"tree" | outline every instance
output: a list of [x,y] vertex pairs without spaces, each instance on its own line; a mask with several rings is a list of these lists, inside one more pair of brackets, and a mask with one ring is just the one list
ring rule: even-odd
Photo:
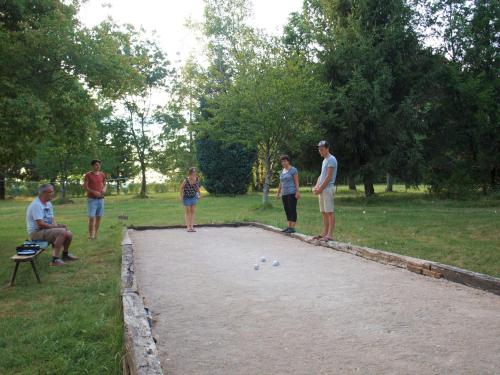
[[130,45],[129,55],[133,61],[133,65],[138,73],[138,78],[131,90],[122,101],[123,107],[127,114],[120,118],[127,123],[127,129],[134,152],[134,160],[139,164],[141,176],[141,184],[140,197],[147,198],[147,188],[146,171],[154,159],[157,148],[153,126],[158,125],[158,119],[161,115],[161,109],[158,104],[153,103],[154,94],[166,89],[167,79],[172,72],[168,67],[169,63],[164,53],[155,41],[146,39],[140,33],[135,36]]
[[430,100],[426,108],[427,131],[423,142],[426,164],[425,179],[432,191],[456,195],[471,192],[481,187],[485,193],[499,185],[500,147],[498,112],[498,96],[500,92],[498,49],[500,24],[498,9],[498,1],[476,1],[472,2],[436,0],[431,3],[429,13],[434,16],[431,20],[440,26],[435,37],[440,43],[434,48],[435,56],[430,73],[432,77],[427,92]]
[[[0,94],[0,195],[0,200],[5,198],[5,176],[18,175],[28,160],[35,157],[34,152],[42,141],[55,132],[57,125],[52,121],[60,99],[68,105],[60,85],[78,85],[90,95],[77,95],[84,105],[99,95],[115,98],[123,93],[124,83],[132,79],[133,71],[124,57],[124,43],[127,39],[127,35],[117,31],[109,21],[92,29],[82,28],[77,19],[78,1],[66,2],[51,0],[32,1],[26,0],[12,1],[8,0],[0,3]],[[56,99],[53,93],[57,93],[62,96]],[[81,122],[79,126],[87,126]]]
[[[342,168],[352,187],[353,177],[359,174],[363,177],[366,196],[375,194],[373,184],[381,169],[404,179],[409,184],[419,180],[419,176],[400,173],[402,159],[398,159],[398,169],[390,156],[392,150],[411,144],[417,133],[413,127],[416,122],[404,122],[408,107],[418,114],[420,102],[418,94],[414,93],[414,88],[420,77],[419,60],[421,49],[418,37],[414,29],[414,13],[403,0],[379,1],[339,1],[305,0],[302,15],[293,15],[286,29],[285,42],[289,44],[289,49],[298,51],[305,56],[310,56],[305,51],[313,49],[316,53],[309,60],[318,60],[323,69],[323,80],[329,83],[332,91],[332,105],[327,107],[329,119],[322,123],[333,143],[335,152],[341,156]],[[418,152],[418,147],[412,153]]]
[[162,124],[163,128],[160,137],[161,145],[155,161],[155,168],[170,178],[177,178],[180,174],[185,174],[188,169],[196,164],[195,132],[197,123],[201,117],[199,102],[201,95],[202,97],[201,86],[203,80],[200,68],[191,57],[182,68],[179,75],[173,77],[169,93],[169,101],[158,114],[158,122]]
[[216,72],[212,75],[219,78],[208,92],[207,119],[202,126],[203,130],[202,134],[210,134],[217,140],[222,140],[227,143],[242,143],[250,149],[256,148],[259,162],[264,168],[264,182],[263,205],[268,204],[269,191],[272,175],[280,152],[296,147],[304,136],[316,130],[319,110],[326,100],[326,88],[316,78],[314,66],[286,53],[279,40],[275,40],[248,26],[247,21],[251,11],[247,1],[230,2],[224,0],[208,2],[205,14],[204,30],[213,59],[211,72]]
[[300,61],[285,58],[278,50],[273,55],[267,54],[258,61],[250,62],[246,70],[235,77],[234,83],[224,95],[220,95],[216,100],[217,106],[211,123],[223,139],[243,142],[250,147],[256,147],[264,169],[263,205],[268,204],[269,192],[272,176],[280,153],[297,147],[302,139],[313,133],[318,134],[318,114],[327,97],[327,88],[319,82],[310,66],[303,66]]
[[246,194],[251,180],[251,175],[252,167],[256,157],[256,153],[241,144],[235,143],[231,143],[227,144],[221,141],[214,140],[207,136],[204,138],[198,137],[197,141],[197,157],[199,166],[204,178],[204,186],[209,193],[218,194]]
[[[134,162],[134,158],[132,144],[128,130],[128,124],[122,119],[117,119],[113,117],[112,108],[108,107],[104,107],[96,120],[97,126],[96,133],[91,145],[92,146],[89,153],[92,157],[103,161],[103,170],[111,176],[111,178],[116,180],[116,185],[117,193],[120,194],[121,185],[125,180],[134,176],[139,172]],[[87,157],[86,165],[89,161]]]
[[95,128],[93,116],[96,110],[94,102],[87,92],[75,78],[63,76],[48,99],[51,110],[48,120],[54,126],[53,131],[47,134],[38,147],[34,162],[37,174],[52,181],[59,180],[61,184],[61,199],[64,203],[66,196],[66,186],[69,176],[73,174],[81,174],[84,170],[84,155],[88,149],[90,137],[90,129]]

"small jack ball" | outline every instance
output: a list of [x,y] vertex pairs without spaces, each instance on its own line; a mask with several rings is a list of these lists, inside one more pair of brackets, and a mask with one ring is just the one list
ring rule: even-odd
[[266,258],[265,257],[261,257],[260,261],[261,259],[261,262],[266,262]]
[[254,270],[259,270],[259,268],[260,268],[258,264],[255,264],[254,266]]
[[272,265],[276,267],[280,265],[280,262],[276,260],[275,259],[272,263]]

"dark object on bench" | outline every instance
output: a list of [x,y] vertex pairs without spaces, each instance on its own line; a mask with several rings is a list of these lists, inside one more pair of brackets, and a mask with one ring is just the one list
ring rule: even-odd
[[35,249],[38,248],[32,255],[20,255],[16,254],[10,258],[15,264],[13,273],[10,281],[8,285],[9,287],[13,286],[17,273],[18,268],[20,263],[26,262],[30,262],[34,273],[39,284],[41,282],[36,266],[35,262],[35,258],[43,252],[47,248],[49,244],[46,242],[30,241],[26,241],[22,247]]
[[40,246],[37,244],[33,244],[29,243],[31,244],[26,244],[19,246],[16,247],[16,251],[17,255],[24,256],[30,255],[34,255],[40,250]]

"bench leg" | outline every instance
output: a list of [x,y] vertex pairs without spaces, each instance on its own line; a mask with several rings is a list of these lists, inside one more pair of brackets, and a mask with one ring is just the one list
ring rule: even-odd
[[36,266],[33,260],[30,261],[30,262],[37,279],[38,283],[42,283],[41,282],[38,272],[36,268]]
[[19,262],[15,262],[14,270],[9,284],[8,286],[10,287],[14,285],[14,283],[16,276],[19,265]]

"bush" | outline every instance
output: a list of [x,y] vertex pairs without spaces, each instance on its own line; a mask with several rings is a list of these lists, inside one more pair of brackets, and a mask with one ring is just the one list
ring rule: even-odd
[[197,140],[197,157],[199,166],[204,178],[204,187],[209,193],[216,194],[228,194],[232,195],[241,194],[246,194],[252,178],[252,167],[256,158],[256,152],[247,148],[240,144],[228,144],[205,137]]
[[466,198],[478,192],[480,186],[474,178],[471,172],[472,168],[464,162],[454,162],[447,160],[445,161],[433,166],[434,167],[428,175],[426,181],[429,187],[430,192],[448,198]]

